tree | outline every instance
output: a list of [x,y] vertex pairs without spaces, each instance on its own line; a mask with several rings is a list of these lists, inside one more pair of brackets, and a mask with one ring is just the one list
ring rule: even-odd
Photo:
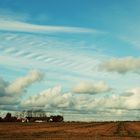
[[50,116],[50,121],[55,122],[62,122],[64,120],[63,116],[58,115],[56,116]]
[[10,122],[12,117],[11,113],[7,113],[5,117],[4,116],[4,121],[9,122]]

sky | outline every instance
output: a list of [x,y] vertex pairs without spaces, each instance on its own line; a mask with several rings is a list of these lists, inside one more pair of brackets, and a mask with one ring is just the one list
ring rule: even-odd
[[140,60],[140,17],[139,0],[72,0],[0,0],[0,108],[1,112],[11,111],[34,110],[41,109],[51,114],[59,114],[63,115],[65,120],[95,121],[114,120],[136,120],[140,119]]

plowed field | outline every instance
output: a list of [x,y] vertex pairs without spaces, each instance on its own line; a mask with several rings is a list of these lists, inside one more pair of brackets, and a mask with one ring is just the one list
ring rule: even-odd
[[140,140],[140,122],[97,122],[91,123],[77,122],[65,123],[67,122],[64,122],[60,123],[0,123],[0,140]]

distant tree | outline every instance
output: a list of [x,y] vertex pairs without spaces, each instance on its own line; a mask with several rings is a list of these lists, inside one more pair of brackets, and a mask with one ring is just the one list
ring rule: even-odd
[[0,122],[4,121],[3,120],[1,116],[0,118]]
[[17,110],[14,114],[14,116],[18,118],[19,116],[19,112]]
[[35,110],[34,113],[36,117],[46,117],[46,115],[45,111],[44,111],[40,109],[41,110]]
[[46,117],[46,115],[45,111],[44,111],[40,109],[41,110],[29,110],[26,112],[26,116],[29,117]]
[[12,113],[7,113],[5,117],[5,119],[10,119],[12,115],[10,114]]
[[55,122],[62,122],[64,120],[63,116],[58,115],[56,116],[50,116],[50,121]]
[[19,113],[19,117],[22,118],[26,117],[25,116],[25,111],[20,111]]
[[11,116],[11,122],[17,122],[17,117],[13,116],[12,118]]
[[33,117],[33,113],[32,110],[28,110],[26,113],[27,117]]
[[12,117],[11,113],[7,113],[5,117],[4,116],[4,121],[9,122],[11,121],[11,117]]
[[16,122],[17,121],[17,117],[14,117],[10,114],[12,113],[7,113],[3,120],[5,122]]

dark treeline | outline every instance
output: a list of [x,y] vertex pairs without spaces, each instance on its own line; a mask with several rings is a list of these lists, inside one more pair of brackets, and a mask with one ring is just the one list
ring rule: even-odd
[[0,117],[0,122],[17,122],[17,117],[11,115],[11,113],[7,113],[5,117],[4,118]]
[[28,110],[30,111],[16,112],[14,116],[10,113],[8,113],[4,116],[6,117],[1,118],[3,117],[0,117],[0,122],[60,122],[64,121],[64,120],[63,116],[59,115],[52,115],[48,117],[44,111],[40,110],[36,110],[32,111],[34,110]]

